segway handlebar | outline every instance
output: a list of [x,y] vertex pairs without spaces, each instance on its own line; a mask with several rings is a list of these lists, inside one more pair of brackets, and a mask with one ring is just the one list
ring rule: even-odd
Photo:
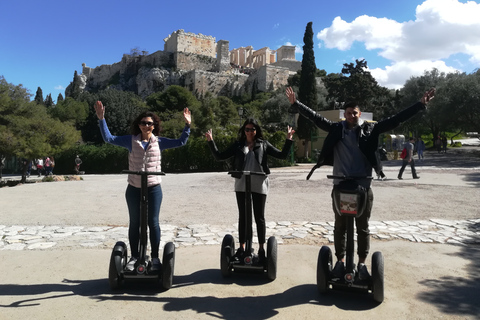
[[233,175],[233,174],[250,175],[255,175],[263,176],[267,175],[263,172],[247,171],[229,171],[228,174]]
[[329,179],[333,179],[350,180],[356,180],[369,179],[373,179],[373,177],[371,176],[354,176],[336,175],[327,175],[328,180]]
[[129,174],[140,175],[165,175],[165,173],[163,172],[145,171],[140,171],[126,170],[122,170],[121,173]]

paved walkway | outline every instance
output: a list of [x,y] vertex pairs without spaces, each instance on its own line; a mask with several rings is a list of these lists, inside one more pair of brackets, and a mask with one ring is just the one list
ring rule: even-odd
[[[112,248],[116,241],[128,241],[126,237],[128,233],[125,227],[44,226],[0,226],[0,250],[43,250],[53,248],[73,248],[77,247]],[[436,219],[413,221],[371,221],[370,226],[373,239],[386,240],[404,239],[412,242],[457,244],[461,245],[472,244],[480,244],[480,239],[477,235],[480,231],[480,219],[460,220],[461,221]],[[333,244],[333,222],[301,222],[281,221],[281,222],[267,222],[267,235],[274,235],[279,243],[328,243]],[[173,241],[176,246],[210,245],[217,245],[221,243],[225,234],[229,233],[238,239],[237,226],[215,226],[204,224],[198,224],[185,227],[179,227],[171,225],[162,225],[162,242]]]

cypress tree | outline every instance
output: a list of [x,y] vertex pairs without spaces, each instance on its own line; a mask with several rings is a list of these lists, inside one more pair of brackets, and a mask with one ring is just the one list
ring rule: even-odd
[[[297,99],[316,111],[318,106],[317,95],[316,80],[315,76],[316,72],[316,67],[313,46],[314,48],[312,22],[309,22],[306,27],[304,38],[303,55],[302,60],[299,91]],[[309,144],[311,140],[312,133],[314,132],[315,128],[314,124],[301,115],[298,120],[298,127],[296,132],[300,138],[305,140],[305,152],[304,156],[308,158],[309,148]]]
[[62,94],[60,92],[57,98],[57,103],[59,103],[65,100],[64,99],[64,98]]
[[42,105],[44,104],[43,93],[41,88],[39,87],[38,86],[34,100],[37,104],[41,104]]
[[44,104],[47,108],[50,107],[54,106],[54,104],[51,94],[48,94],[45,99]]

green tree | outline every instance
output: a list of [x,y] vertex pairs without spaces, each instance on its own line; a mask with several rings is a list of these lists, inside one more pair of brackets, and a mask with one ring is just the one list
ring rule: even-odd
[[[70,124],[54,119],[48,115],[46,107],[35,102],[30,102],[26,90],[21,86],[15,86],[6,82],[2,76],[0,79],[0,154],[8,155],[12,155],[29,160],[55,154],[69,148],[80,140],[80,133]],[[27,166],[25,165],[23,169],[22,180],[24,183]]]
[[478,108],[480,104],[480,72],[478,71],[472,74],[460,73],[455,73],[447,74],[444,85],[437,89],[436,105],[438,111],[441,115],[442,124],[441,131],[457,131],[456,135],[451,136],[450,139],[463,132],[475,131],[476,132],[480,131],[480,112]]
[[50,108],[54,106],[54,104],[51,94],[49,93],[46,97],[45,102],[44,100],[44,105],[48,108]]
[[87,142],[104,143],[98,127],[98,120],[93,106],[96,101],[100,99],[105,107],[105,118],[108,124],[110,130],[113,135],[123,135],[130,134],[131,130],[131,123],[139,114],[147,109],[145,102],[137,95],[128,91],[122,91],[111,89],[106,89],[94,94],[87,92],[82,92],[78,97],[77,101],[86,103],[88,109],[88,115],[86,120],[81,128],[83,141]]
[[[300,83],[298,94],[298,100],[315,110],[319,109],[318,108],[316,80],[316,67],[313,46],[314,48],[312,22],[308,22],[306,28],[303,40],[304,41],[302,62],[301,68]],[[308,158],[309,147],[311,139],[312,133],[315,129],[314,124],[302,116],[299,116],[298,121],[298,127],[296,133],[298,134],[299,138],[305,140],[305,151],[304,156]]]
[[438,136],[442,130],[445,130],[446,126],[446,119],[442,116],[441,108],[439,109],[440,102],[444,99],[441,88],[444,86],[447,74],[439,72],[436,68],[429,71],[425,71],[423,75],[418,77],[413,77],[408,80],[400,91],[401,98],[398,107],[402,109],[418,101],[426,91],[434,87],[438,89],[434,99],[429,103],[426,112],[419,116],[413,118],[403,124],[398,128],[401,130],[418,135],[418,134],[429,130],[434,137]]
[[[180,135],[184,125],[183,114],[183,109],[188,107],[193,114],[196,114],[201,104],[192,93],[185,88],[177,85],[173,85],[168,87],[165,91],[154,93],[146,98],[146,102],[150,110],[155,112],[160,116],[162,123],[162,135],[169,137],[176,137]],[[195,128],[195,119],[192,122],[192,127]]]
[[42,105],[44,104],[43,93],[41,88],[39,87],[38,86],[34,100],[37,103]]
[[51,116],[64,122],[68,122],[73,124],[77,129],[81,129],[85,123],[87,119],[89,113],[88,106],[87,102],[83,101],[78,101],[70,97],[57,103],[55,107],[48,109]]
[[64,98],[62,94],[60,93],[59,92],[57,99],[57,103],[64,101]]

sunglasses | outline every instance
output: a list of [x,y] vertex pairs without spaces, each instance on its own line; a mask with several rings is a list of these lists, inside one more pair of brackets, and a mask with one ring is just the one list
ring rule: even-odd
[[145,126],[153,126],[154,124],[154,122],[148,121],[140,121],[140,125]]
[[245,128],[244,131],[247,132],[255,132],[256,130],[256,128]]

